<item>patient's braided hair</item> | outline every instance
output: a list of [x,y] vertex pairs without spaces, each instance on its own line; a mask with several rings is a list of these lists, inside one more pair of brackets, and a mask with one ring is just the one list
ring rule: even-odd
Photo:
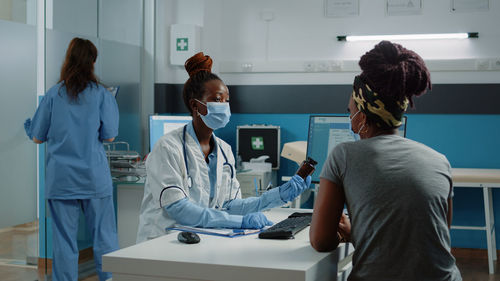
[[422,58],[413,51],[409,50],[398,44],[387,41],[382,41],[360,58],[359,65],[362,71],[360,78],[376,92],[384,96],[385,100],[388,98],[403,103],[407,98],[411,107],[414,107],[412,96],[419,96],[425,93],[431,86],[430,74]]
[[190,58],[185,62],[185,68],[188,73],[190,77],[184,84],[183,93],[183,99],[186,106],[192,115],[192,111],[190,107],[189,101],[194,98],[200,100],[201,100],[205,91],[205,83],[212,80],[218,80],[222,81],[216,74],[211,73],[212,63],[212,59],[208,56],[205,55],[201,52],[196,54]]

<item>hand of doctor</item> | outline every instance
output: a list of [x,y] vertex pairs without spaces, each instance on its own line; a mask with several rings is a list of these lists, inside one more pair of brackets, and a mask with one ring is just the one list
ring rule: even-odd
[[31,119],[29,118],[25,120],[24,124],[24,128],[27,136],[31,139],[32,139],[31,132]]
[[307,176],[305,180],[300,177],[301,176],[295,175],[291,178],[291,180],[284,184],[279,187],[280,196],[282,200],[286,202],[291,201],[294,199],[309,187],[311,183],[311,176]]
[[263,213],[259,212],[254,212],[256,213],[251,213],[244,216],[242,222],[241,228],[246,229],[260,229],[266,226],[271,226],[273,223],[267,219],[265,215]]

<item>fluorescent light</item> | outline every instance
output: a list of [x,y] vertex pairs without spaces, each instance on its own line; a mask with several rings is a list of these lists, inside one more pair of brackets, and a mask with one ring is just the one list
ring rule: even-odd
[[350,42],[361,41],[366,41],[399,40],[418,40],[441,39],[457,39],[478,38],[478,32],[471,32],[469,33],[452,33],[430,34],[411,34],[389,35],[376,35],[354,36],[337,36],[338,41],[346,41]]

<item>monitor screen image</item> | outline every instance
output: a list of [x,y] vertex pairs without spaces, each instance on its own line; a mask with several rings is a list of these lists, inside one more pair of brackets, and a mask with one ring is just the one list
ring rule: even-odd
[[[322,170],[325,161],[329,153],[337,144],[350,141],[354,141],[354,138],[350,130],[349,125],[350,121],[349,116],[323,116],[310,116],[307,147],[307,157],[310,157],[318,162],[315,170],[312,176],[312,183],[319,183],[319,176]],[[400,136],[405,137],[406,133],[406,115],[403,119],[403,125],[399,127],[398,131]]]
[[183,126],[192,120],[192,116],[178,116],[156,115],[149,115],[149,135],[150,141],[149,143],[150,147],[150,151],[153,149],[154,145],[161,137],[167,133],[176,129]]

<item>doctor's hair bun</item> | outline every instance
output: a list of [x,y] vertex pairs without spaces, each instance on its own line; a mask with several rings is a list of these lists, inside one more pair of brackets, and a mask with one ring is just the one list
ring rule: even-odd
[[197,73],[201,71],[211,72],[213,62],[209,55],[204,55],[203,52],[199,52],[190,58],[185,62],[185,68],[188,73],[190,77],[192,77]]
[[212,64],[212,60],[209,55],[208,57],[201,52],[196,54],[190,58],[185,62],[185,68],[188,73],[190,77],[185,83],[183,89],[183,100],[186,106],[191,114],[193,110],[190,106],[190,100],[193,99],[203,100],[203,96],[206,90],[205,87],[205,83],[213,80],[217,80],[222,81],[217,75],[211,72]]
[[394,99],[402,103],[407,97],[412,108],[413,106],[413,96],[419,96],[425,93],[429,89],[431,89],[431,83],[430,74],[423,59],[419,55],[413,51],[409,50],[398,44],[387,41],[380,41],[374,48],[363,55],[359,61],[359,65],[362,71],[360,78],[376,92],[387,98]]

